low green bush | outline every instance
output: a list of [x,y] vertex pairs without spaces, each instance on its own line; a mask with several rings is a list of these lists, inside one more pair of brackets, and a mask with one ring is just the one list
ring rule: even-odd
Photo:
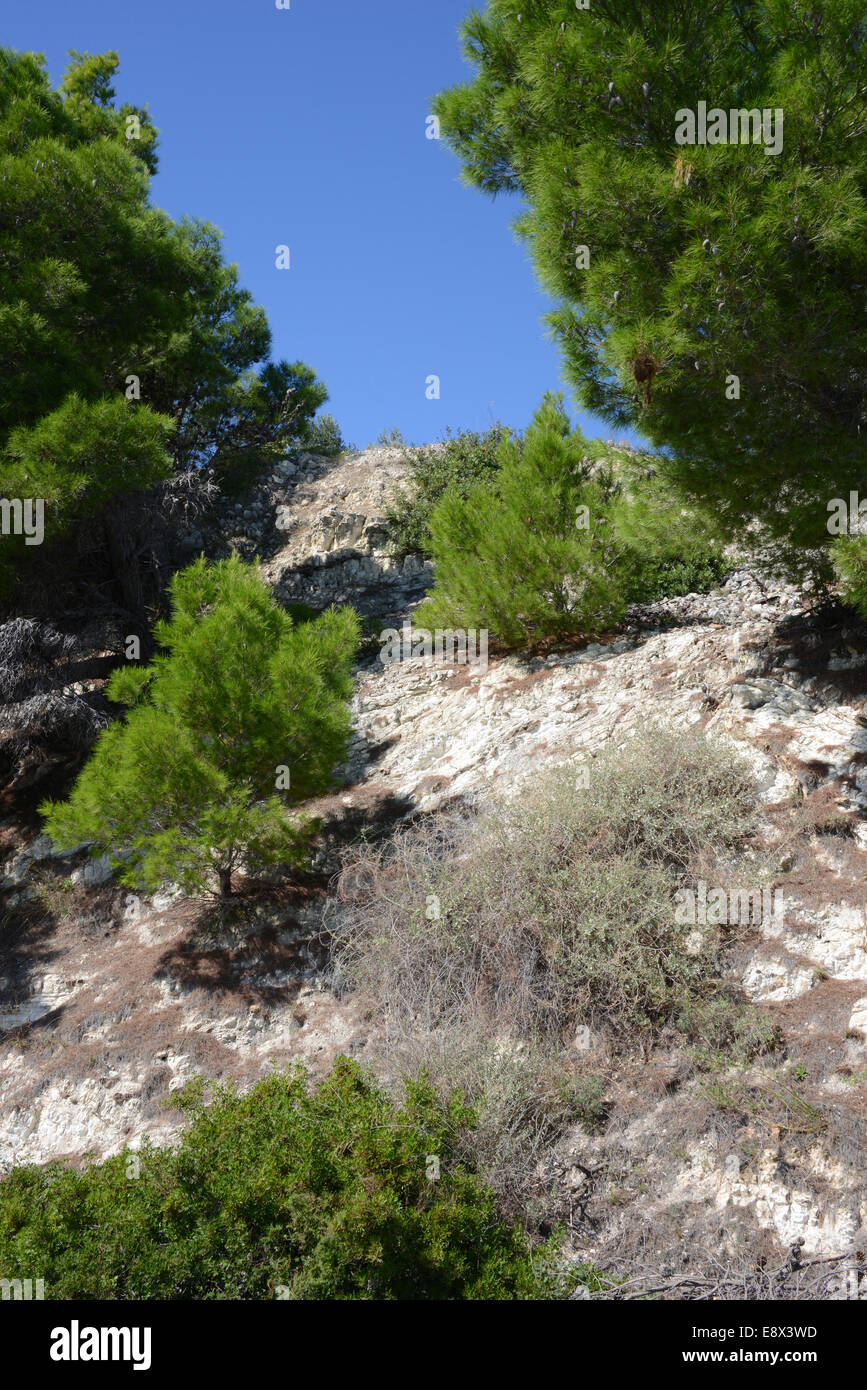
[[427,628],[486,628],[492,640],[504,646],[524,646],[549,638],[587,637],[618,621],[625,607],[620,585],[619,546],[613,530],[613,508],[619,484],[597,448],[571,427],[559,397],[547,396],[521,443],[506,436],[496,454],[500,466],[494,481],[475,482],[463,490],[447,487],[430,516],[431,550],[435,567],[435,587],[416,614],[418,625]]
[[630,603],[648,603],[659,599],[706,592],[721,584],[732,567],[713,519],[699,507],[688,505],[655,466],[641,455],[624,457],[619,470],[624,487],[624,494],[615,519],[616,531],[625,548],[622,564],[624,598]]
[[489,453],[477,479],[466,468],[452,480],[448,456],[443,455],[440,473],[427,463],[410,502],[404,498],[401,535],[428,547],[435,564],[435,585],[415,617],[422,628],[486,628],[492,641],[507,647],[528,647],[547,640],[585,640],[619,624],[629,604],[708,588],[719,581],[727,567],[710,519],[686,505],[641,457],[598,441],[588,441],[568,420],[560,397],[548,395],[522,441],[506,436]]
[[832,548],[834,562],[841,582],[842,596],[846,602],[856,609],[861,617],[867,618],[867,535],[844,536],[836,541]]
[[382,429],[377,436],[375,444],[382,447],[409,447],[401,429],[397,426]]
[[302,442],[302,448],[315,454],[327,456],[336,456],[344,452],[352,451],[354,446],[347,444],[343,437],[339,424],[333,415],[325,413],[313,419]]
[[622,747],[605,749],[584,767],[585,785],[574,767],[559,768],[535,780],[520,799],[500,803],[478,817],[407,828],[384,846],[365,846],[352,855],[344,872],[344,891],[352,908],[337,923],[337,957],[349,980],[372,993],[385,1008],[394,1027],[477,1031],[481,1019],[492,1037],[509,1031],[515,1037],[569,1045],[579,1025],[608,1030],[620,1048],[640,1044],[666,1024],[690,1016],[688,1002],[722,996],[716,985],[721,933],[709,926],[698,949],[690,941],[694,928],[676,920],[674,893],[710,855],[728,856],[744,841],[754,823],[754,794],[750,772],[726,749],[693,732],[674,732],[661,727],[638,733]]
[[743,1000],[722,974],[725,929],[709,925],[697,933],[676,911],[676,891],[700,878],[730,884],[744,844],[756,826],[751,771],[727,749],[700,734],[650,726],[617,748],[609,745],[586,762],[537,775],[511,800],[406,827],[385,844],[360,846],[347,857],[331,919],[336,987],[359,990],[387,1028],[389,1061],[410,1070],[423,1064],[442,1095],[458,1087],[477,1111],[478,1126],[464,1137],[468,1152],[508,1213],[550,1218],[550,1190],[542,1194],[548,1212],[537,1213],[537,1174],[566,1130],[576,1122],[593,1131],[604,1128],[608,1116],[604,1079],[612,1058],[639,1059],[655,1046],[693,1046],[696,1066],[702,1066],[701,1046],[737,1062],[773,1051],[777,1039],[764,1011]]
[[560,1296],[567,1288],[553,1271],[556,1242],[532,1248],[524,1231],[499,1219],[493,1195],[456,1155],[456,1144],[474,1116],[456,1094],[443,1103],[423,1076],[406,1081],[403,1105],[393,1101],[349,1059],[340,1058],[326,1081],[312,1094],[302,1067],[287,1075],[272,1075],[241,1096],[229,1085],[214,1088],[211,1098],[201,1083],[188,1088],[179,1101],[192,1120],[178,1147],[126,1152],[78,1172],[57,1163],[16,1168],[0,1183],[0,1271],[5,1278],[43,1277],[48,1299],[197,1300],[229,1299],[392,1300],[534,1299]]
[[503,426],[494,426],[486,432],[465,430],[453,435],[449,430],[442,444],[415,448],[405,447],[404,453],[408,468],[407,486],[398,489],[385,514],[393,545],[399,553],[418,552],[431,555],[431,515],[446,491],[464,499],[475,485],[492,485],[500,467],[500,447],[509,432]]

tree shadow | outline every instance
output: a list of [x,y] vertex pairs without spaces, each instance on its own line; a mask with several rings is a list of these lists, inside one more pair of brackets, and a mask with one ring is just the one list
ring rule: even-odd
[[344,851],[354,844],[383,838],[418,811],[408,797],[358,788],[356,802],[345,804],[346,792],[305,804],[304,810],[322,821],[311,846],[314,868],[306,873],[287,869],[284,878],[236,878],[232,897],[203,901],[183,939],[172,944],[160,957],[155,974],[182,990],[201,989],[214,996],[234,996],[240,1003],[283,1004],[294,999],[304,984],[327,969],[329,950],[325,921],[325,905]]
[[37,1024],[49,1024],[61,1016],[62,1004],[52,1006],[48,999],[36,996],[33,985],[34,977],[43,972],[50,963],[62,956],[62,949],[55,943],[59,919],[41,904],[27,903],[8,908],[0,900],[0,1040],[18,1037]]

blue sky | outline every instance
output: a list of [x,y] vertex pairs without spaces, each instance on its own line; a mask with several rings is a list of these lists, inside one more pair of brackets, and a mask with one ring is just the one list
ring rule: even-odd
[[[238,263],[241,281],[266,308],[274,335],[273,356],[307,360],[330,390],[326,410],[335,414],[347,439],[361,447],[394,425],[412,442],[429,442],[451,428],[484,428],[495,419],[524,428],[544,391],[562,386],[559,357],[541,320],[547,308],[526,253],[510,231],[516,200],[491,200],[460,183],[458,162],[444,144],[425,138],[432,95],[471,74],[461,55],[457,30],[471,0],[291,0],[291,9],[278,10],[274,0],[76,0],[41,0],[38,5],[8,7],[0,41],[14,48],[42,52],[56,84],[66,64],[66,50],[118,52],[117,100],[148,107],[161,135],[153,201],[176,217],[186,214],[206,218],[222,230],[227,257]],[[604,423],[579,414],[566,393],[570,410],[589,434],[611,435]],[[291,269],[276,269],[275,249],[289,245]],[[440,377],[440,400],[426,399],[426,380]]]

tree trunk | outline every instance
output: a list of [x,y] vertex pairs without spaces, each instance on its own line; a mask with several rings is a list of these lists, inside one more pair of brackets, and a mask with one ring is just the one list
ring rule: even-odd
[[220,897],[227,897],[232,895],[231,878],[231,868],[221,868],[217,869],[220,888]]

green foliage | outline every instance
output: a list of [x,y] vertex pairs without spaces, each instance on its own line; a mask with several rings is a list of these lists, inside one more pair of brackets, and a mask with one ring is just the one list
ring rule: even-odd
[[351,451],[353,447],[344,441],[339,424],[333,415],[325,413],[316,417],[310,425],[309,431],[303,442],[303,447],[314,454],[329,456],[336,456],[344,452]]
[[[412,526],[420,536],[428,524],[435,569],[435,588],[415,616],[419,627],[483,627],[497,643],[515,647],[544,639],[588,637],[618,622],[629,603],[710,586],[726,568],[711,523],[694,508],[685,508],[670,487],[626,455],[571,428],[560,398],[548,395],[522,441],[505,436],[494,451],[494,440],[441,460],[438,470],[425,460],[416,502],[403,504],[404,535]],[[484,480],[471,481],[475,470]]]
[[[76,393],[70,393],[60,406],[29,427],[20,426],[10,430],[4,452],[3,482],[9,496],[39,496],[46,501],[46,534],[50,537],[60,534],[73,518],[99,510],[115,493],[147,486],[167,476],[172,464],[166,448],[174,426],[171,419],[116,395],[87,403]],[[33,481],[38,478],[37,491],[33,493]]]
[[[455,1155],[456,1143],[474,1118],[457,1095],[441,1104],[423,1075],[406,1083],[404,1103],[395,1105],[351,1060],[340,1058],[326,1082],[311,1096],[302,1067],[287,1076],[272,1075],[241,1097],[230,1086],[216,1087],[210,1104],[201,1084],[183,1100],[192,1121],[177,1149],[158,1150],[145,1144],[139,1156],[124,1153],[79,1172],[54,1164],[16,1168],[0,1183],[0,1267],[9,1279],[39,1269],[49,1299],[191,1300],[288,1298],[293,1300],[528,1299],[558,1296],[565,1288],[550,1273],[552,1246],[532,1252],[523,1232],[498,1220],[493,1196]],[[428,1177],[431,1156],[439,1159],[439,1179]]]
[[623,596],[630,602],[651,602],[658,599],[708,591],[721,583],[732,564],[725,556],[716,524],[703,508],[685,505],[682,496],[660,472],[656,458],[648,468],[645,460],[640,456],[627,460],[619,469],[625,492],[614,513],[616,533],[626,548],[623,564]]
[[861,616],[867,618],[867,535],[841,536],[833,545],[833,558],[842,583],[842,597],[857,610]]
[[820,1109],[805,1099],[797,1090],[778,1081],[768,1086],[751,1085],[741,1077],[720,1076],[706,1080],[702,1088],[706,1096],[720,1109],[733,1111],[738,1115],[773,1129],[814,1136],[821,1134],[828,1126],[827,1119]]
[[[517,802],[503,802],[476,819],[409,829],[392,846],[360,848],[347,865],[346,884],[353,910],[336,927],[339,961],[349,980],[378,998],[387,1012],[393,1041],[401,1029],[529,1039],[547,1038],[557,1050],[573,1040],[579,1024],[609,1029],[618,1049],[639,1045],[666,1023],[678,1023],[695,1035],[701,1004],[716,1000],[715,1041],[721,1046],[744,1030],[731,1017],[731,1002],[719,979],[720,932],[709,926],[695,942],[693,927],[678,921],[673,894],[708,856],[717,856],[720,884],[732,876],[731,858],[754,828],[754,790],[748,767],[699,734],[650,727],[617,748],[608,746],[582,768],[566,767],[536,778]],[[432,919],[426,909],[432,901],[439,907]]]
[[692,593],[704,593],[718,586],[730,568],[730,564],[720,555],[712,551],[684,555],[679,551],[673,555],[648,558],[644,564],[634,590],[629,591],[632,601],[647,602],[662,598],[680,596]]
[[246,369],[234,380],[226,380],[222,391],[215,390],[213,397],[202,404],[191,428],[179,436],[179,450],[186,465],[210,462],[224,491],[229,494],[238,493],[267,464],[278,460],[302,441],[309,419],[327,397],[325,387],[317,381],[313,370],[301,362],[292,363],[267,363],[257,371]]
[[394,426],[380,431],[375,442],[379,446],[387,447],[392,446],[406,446],[406,442],[400,427]]
[[118,114],[91,105],[81,92],[64,100],[52,90],[36,54],[19,55],[0,49],[0,144],[4,159],[4,220],[2,296],[0,300],[0,356],[3,360],[5,388],[0,406],[0,438],[12,427],[32,423],[59,405],[73,388],[90,400],[110,386],[122,396],[129,350],[145,328],[154,335],[169,330],[181,317],[193,267],[183,247],[177,246],[168,217],[147,204],[148,172],[138,157],[140,142],[124,140]]
[[296,626],[313,620],[317,617],[316,611],[309,605],[301,601],[290,601],[283,605],[286,611]]
[[609,1107],[603,1099],[605,1084],[602,1078],[594,1075],[586,1076],[579,1076],[564,1078],[561,1084],[561,1092],[571,1114],[591,1132],[599,1132],[603,1130],[608,1117]]
[[[465,55],[477,70],[473,81],[440,94],[434,107],[469,182],[487,193],[518,192],[529,206],[516,228],[529,246],[543,286],[560,304],[550,320],[582,404],[618,427],[630,425],[671,453],[664,467],[693,497],[709,502],[728,536],[762,535],[791,543],[789,558],[827,569],[827,499],[867,488],[863,435],[867,408],[867,356],[863,350],[864,286],[867,281],[867,127],[861,117],[867,80],[867,31],[862,0],[828,0],[807,10],[799,0],[723,0],[703,7],[662,0],[648,6],[595,4],[579,11],[570,0],[490,0],[463,23]],[[760,143],[677,145],[674,132],[701,99],[711,107],[783,111],[782,150],[769,155]],[[731,391],[730,373],[740,378],[739,399]]]
[[462,431],[453,436],[449,430],[442,445],[406,449],[405,455],[408,465],[409,487],[399,489],[386,512],[386,520],[398,553],[419,552],[431,555],[430,521],[434,508],[446,492],[464,499],[476,484],[494,484],[500,465],[499,448],[510,433],[502,427],[496,425],[486,432]]
[[[106,689],[110,698],[129,706],[126,719],[103,732],[67,803],[45,802],[46,832],[62,847],[89,840],[123,866],[122,881],[152,891],[167,879],[178,880],[187,892],[201,891],[217,873],[223,893],[230,891],[232,870],[242,860],[253,870],[271,864],[297,861],[307,828],[290,822],[285,808],[327,789],[351,728],[347,702],[352,688],[350,669],[359,634],[359,621],[352,609],[330,610],[317,620],[298,625],[277,605],[254,567],[234,557],[214,565],[201,558],[174,576],[170,586],[173,615],[153,630],[164,651],[147,667],[130,666],[114,671]],[[279,768],[289,768],[292,788],[277,790]]]
[[[619,558],[611,526],[611,505],[618,489],[614,477],[604,466],[594,466],[592,447],[577,430],[571,430],[560,399],[547,395],[521,445],[508,437],[500,444],[496,495],[484,482],[470,485],[462,496],[457,490],[445,491],[430,518],[431,547],[436,567],[436,586],[416,615],[421,627],[486,627],[497,642],[513,646],[542,638],[589,634],[616,620],[624,609],[613,572]],[[587,527],[578,527],[579,506],[587,509]]]
[[303,440],[313,415],[327,399],[327,391],[304,362],[269,361],[271,335],[264,309],[238,283],[237,266],[224,262],[220,233],[208,224],[185,218],[173,231],[194,265],[199,283],[187,303],[183,319],[171,335],[142,345],[140,364],[143,396],[177,420],[177,431],[172,445],[176,472],[211,463],[226,492],[235,492],[270,461],[280,458]]
[[[0,495],[46,499],[46,533],[50,540],[127,489],[146,489],[170,473],[212,460],[220,476],[246,472],[285,452],[326,398],[326,391],[304,363],[268,362],[271,340],[265,313],[237,283],[237,268],[224,262],[219,233],[208,224],[190,220],[176,223],[149,202],[149,178],[156,168],[156,132],[146,112],[112,105],[117,54],[75,55],[58,92],[52,89],[40,56],[0,48],[0,152],[3,168],[0,231],[0,365],[4,386],[0,407]],[[20,539],[3,537],[1,563],[6,583],[25,550]],[[128,138],[131,115],[139,121],[137,138]]]
[[[118,55],[112,51],[99,55],[70,51],[71,64],[64,75],[60,88],[65,110],[72,118],[74,124],[90,144],[99,139],[117,139],[122,136],[132,154],[141,161],[151,175],[157,172],[156,144],[157,134],[147,111],[126,104],[117,110],[113,104],[115,93],[111,80],[119,64]],[[135,136],[128,135],[130,116],[136,117]],[[26,60],[36,55],[22,55]],[[20,132],[20,119],[16,124]]]
[[783,1042],[780,1029],[769,1014],[751,1004],[739,1003],[734,999],[722,995],[710,999],[692,998],[684,1000],[677,1018],[677,1027],[693,1039],[692,1056],[698,1067],[708,1071],[729,1070],[733,1063],[747,1065],[757,1057],[776,1053]]

